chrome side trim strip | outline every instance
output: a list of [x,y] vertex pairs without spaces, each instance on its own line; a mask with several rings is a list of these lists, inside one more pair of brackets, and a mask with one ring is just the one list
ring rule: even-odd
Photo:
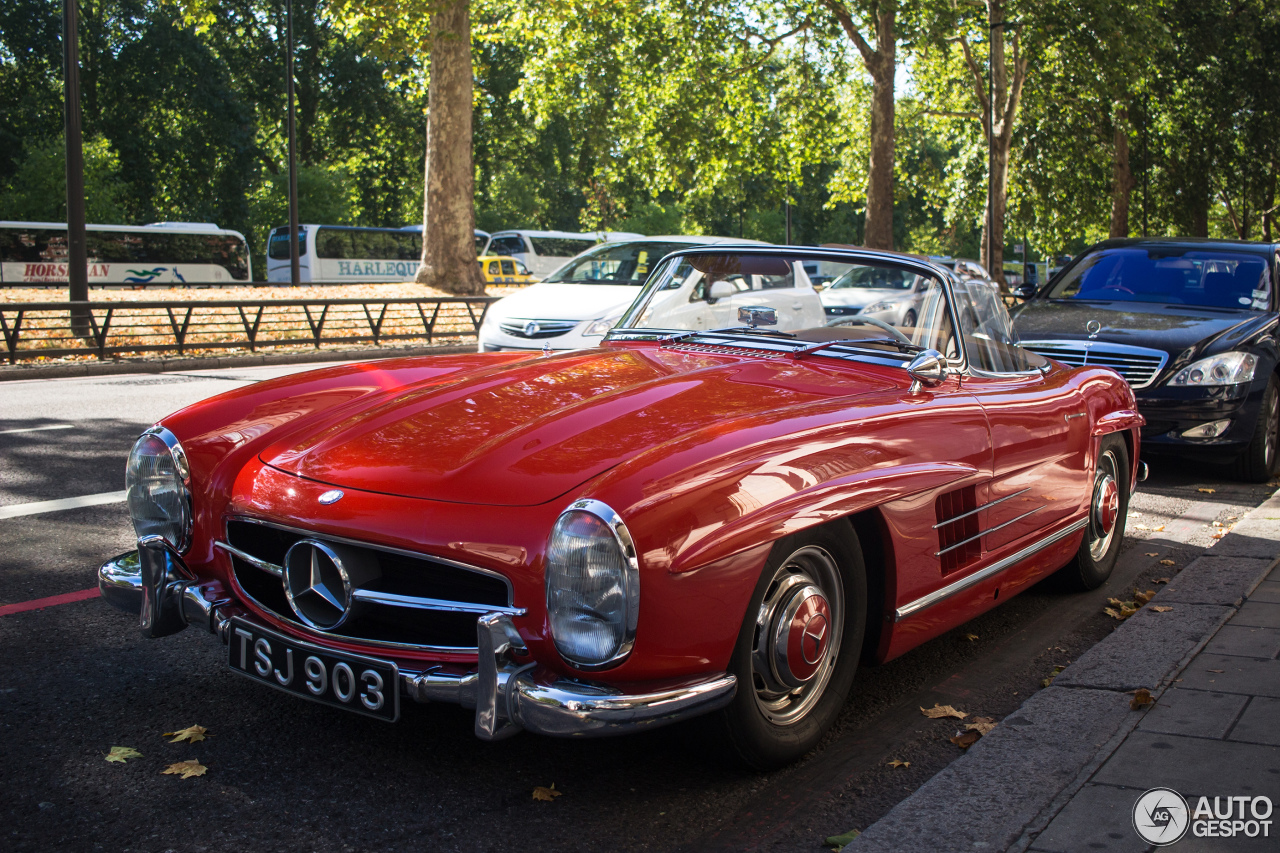
[[978,539],[985,535],[998,531],[1021,520],[1026,518],[1044,507],[1038,506],[1031,510],[999,525],[989,528],[978,533],[959,542],[955,543],[940,551],[935,553],[935,556],[940,556],[948,552]]
[[260,559],[223,541],[215,540],[213,543],[214,547],[219,548],[233,555],[259,569],[279,577],[283,577],[283,567]]
[[965,513],[940,522],[932,526],[935,530],[947,525],[975,514],[987,508],[1001,503],[1023,494],[1031,489],[1028,487],[996,500],[991,501]]
[[526,608],[497,606],[484,604],[477,604],[423,597],[408,596],[394,593],[363,589],[355,589],[352,594],[353,599],[389,606],[423,610],[471,613],[479,615],[487,613],[497,613],[515,616],[524,616],[527,612]]
[[983,569],[913,601],[897,609],[894,615],[894,622],[903,620],[1011,567],[1040,551],[1085,528],[1089,520],[1085,518],[1072,523],[1066,527]]

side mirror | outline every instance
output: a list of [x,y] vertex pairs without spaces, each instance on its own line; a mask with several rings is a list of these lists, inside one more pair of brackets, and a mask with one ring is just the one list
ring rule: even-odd
[[774,326],[778,323],[776,311],[773,307],[753,306],[744,306],[738,308],[738,322],[753,328],[762,325]]
[[1025,282],[1012,289],[1012,293],[1017,299],[1025,301],[1031,299],[1035,294],[1038,289],[1038,285],[1033,282]]
[[941,384],[946,376],[947,361],[943,355],[935,350],[925,350],[916,356],[908,365],[907,371],[914,381],[910,390],[911,394],[919,393],[922,387],[935,387]]
[[712,283],[708,289],[707,300],[710,305],[722,299],[734,296],[738,291],[732,284],[726,281],[720,280]]

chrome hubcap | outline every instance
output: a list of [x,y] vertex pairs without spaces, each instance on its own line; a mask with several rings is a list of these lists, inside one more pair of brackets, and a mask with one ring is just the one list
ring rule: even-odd
[[1090,516],[1090,556],[1097,562],[1107,553],[1118,525],[1120,509],[1120,496],[1118,463],[1112,450],[1107,450],[1099,458],[1095,474]]
[[816,546],[807,546],[797,550],[775,571],[757,615],[752,650],[752,678],[756,703],[766,718],[778,725],[789,725],[802,719],[820,699],[834,670],[840,648],[844,608],[842,579],[834,559],[826,550]]

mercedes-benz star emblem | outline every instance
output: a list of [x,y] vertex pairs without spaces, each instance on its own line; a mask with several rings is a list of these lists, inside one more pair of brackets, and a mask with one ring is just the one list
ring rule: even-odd
[[1095,339],[1101,330],[1101,325],[1099,321],[1095,320],[1089,320],[1086,325],[1086,330],[1090,333],[1089,335],[1090,339]]
[[530,337],[531,338],[537,334],[541,329],[540,325],[535,321],[530,321],[525,324],[523,331],[526,337]]
[[332,630],[344,622],[349,612],[351,585],[338,554],[326,544],[315,540],[305,539],[297,542],[286,552],[283,569],[283,585],[290,604],[301,620],[309,626],[323,630]]
[[321,505],[331,505],[341,500],[344,496],[344,491],[335,489],[324,492],[319,496],[318,500]]
[[825,615],[821,613],[815,613],[809,619],[804,626],[802,634],[801,647],[805,662],[811,665],[817,664],[820,659],[824,640],[828,625],[828,621]]

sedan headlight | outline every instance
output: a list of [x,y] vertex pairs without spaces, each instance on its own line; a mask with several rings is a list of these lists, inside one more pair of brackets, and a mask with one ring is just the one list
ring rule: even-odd
[[630,652],[634,642],[639,606],[639,571],[635,548],[628,530],[616,512],[601,502],[588,499],[575,502],[561,514],[554,527],[548,545],[545,577],[547,606],[551,632],[557,649],[566,661],[580,669],[600,669],[620,663]]
[[862,308],[860,313],[869,314],[891,311],[896,307],[896,303],[888,301],[879,301],[866,306]]
[[1238,352],[1231,352],[1220,355],[1201,359],[1182,369],[1168,382],[1169,386],[1217,386],[1239,384],[1249,382],[1253,379],[1258,359],[1250,353]]
[[129,456],[126,471],[126,501],[138,539],[158,534],[179,552],[185,551],[190,541],[192,518],[190,472],[185,453],[175,436],[164,427],[152,427],[137,440]]
[[589,324],[582,334],[584,337],[595,336],[603,336],[609,332],[614,325],[621,319],[621,315],[613,317],[597,320]]

